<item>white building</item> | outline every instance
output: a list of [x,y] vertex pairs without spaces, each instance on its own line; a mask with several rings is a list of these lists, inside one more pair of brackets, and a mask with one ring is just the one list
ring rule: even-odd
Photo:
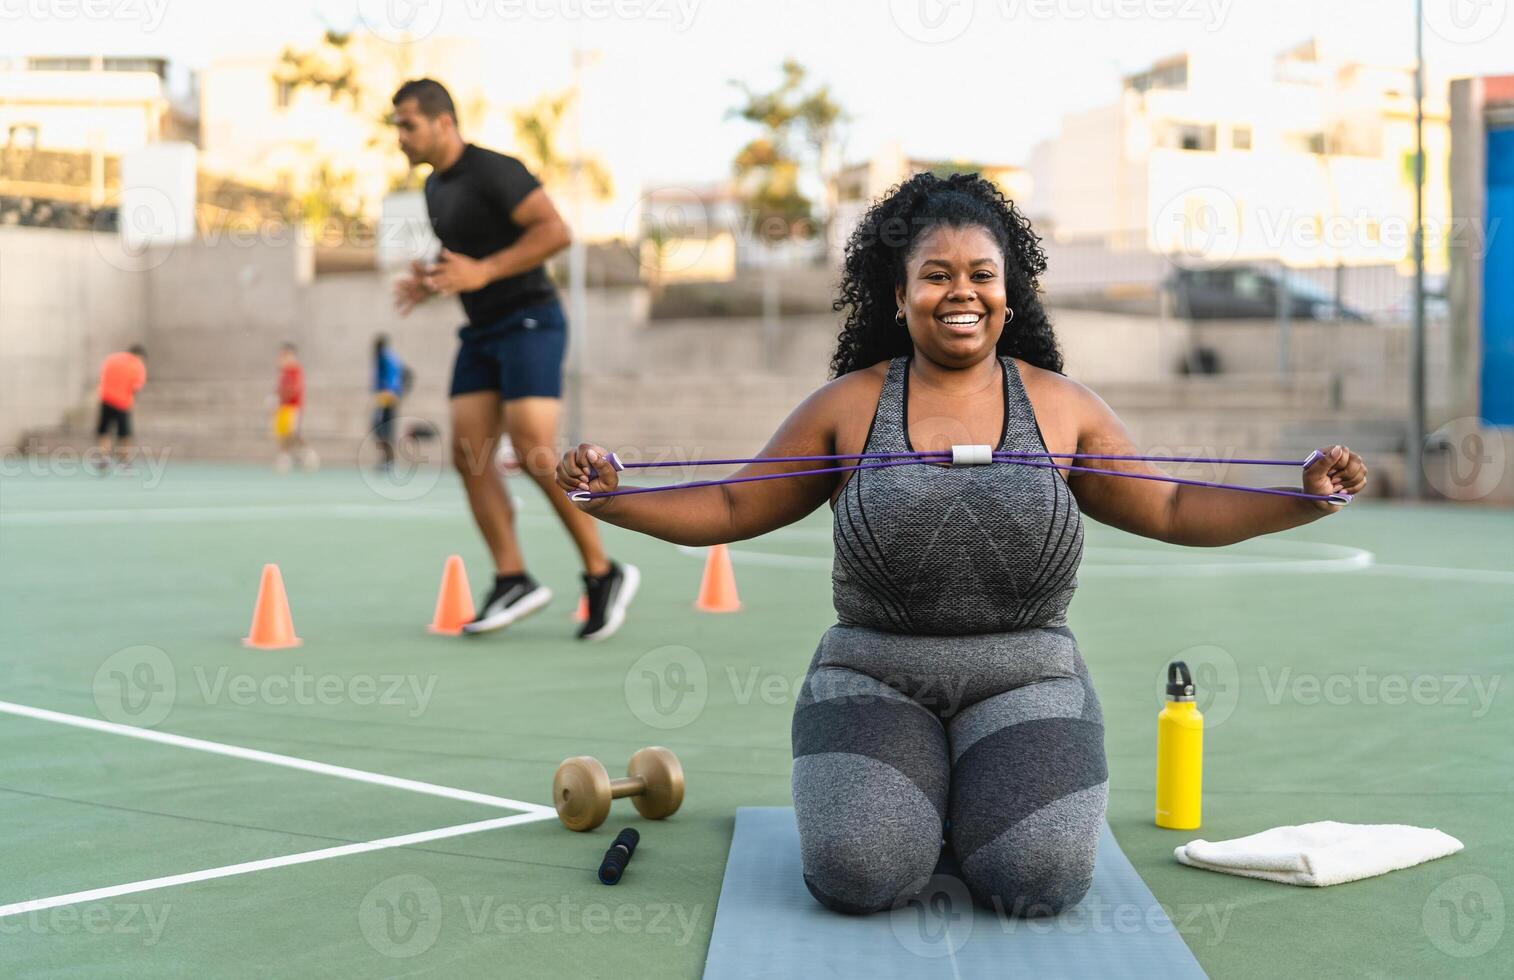
[[896,143],[889,143],[870,160],[843,167],[831,180],[830,198],[835,202],[835,217],[830,234],[830,253],[837,262],[841,258],[848,238],[867,209],[896,184],[914,174],[927,171],[943,174],[955,172],[978,172],[997,185],[1003,194],[1025,212],[1035,189],[1030,173],[1016,166],[958,160],[952,161],[934,160],[910,156]]
[[133,57],[29,57],[0,61],[0,129],[5,135],[5,145],[22,149],[67,152],[96,152],[116,157],[166,136],[171,122],[171,106],[164,86],[165,59]]
[[[1248,58],[1194,51],[1165,59],[1124,80],[1118,102],[1065,117],[1059,136],[1035,147],[1030,165],[1035,190],[1030,215],[1055,241],[1182,254],[1210,261],[1277,259],[1296,266],[1375,264],[1412,258],[1414,115],[1412,67],[1368,65],[1335,55],[1317,40],[1275,54],[1260,52]],[[1448,214],[1448,108],[1443,98],[1426,99],[1425,112],[1427,262],[1432,272],[1445,269],[1444,233]]]

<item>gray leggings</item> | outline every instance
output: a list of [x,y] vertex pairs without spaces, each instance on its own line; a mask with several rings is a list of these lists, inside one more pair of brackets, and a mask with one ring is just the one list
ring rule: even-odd
[[974,900],[1006,914],[1025,916],[1056,914],[1082,900],[1091,885],[1098,838],[1106,814],[1108,786],[1101,708],[1071,632],[1062,627],[962,636],[911,636],[838,625],[825,634],[810,666],[793,718],[793,787],[806,885],[820,903],[839,912],[858,914],[884,910],[919,891],[929,880],[946,846]]

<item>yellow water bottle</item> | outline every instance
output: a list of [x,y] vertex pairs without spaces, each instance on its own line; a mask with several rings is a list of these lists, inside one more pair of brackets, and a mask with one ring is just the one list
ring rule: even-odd
[[1163,828],[1189,830],[1200,827],[1201,807],[1203,720],[1195,702],[1195,688],[1187,664],[1176,660],[1168,666],[1167,701],[1158,719],[1155,823]]

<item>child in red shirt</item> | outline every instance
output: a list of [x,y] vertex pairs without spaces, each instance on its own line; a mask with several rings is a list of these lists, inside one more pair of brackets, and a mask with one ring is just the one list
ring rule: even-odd
[[286,342],[280,348],[278,381],[276,390],[277,404],[273,421],[273,432],[279,447],[274,466],[279,473],[288,472],[292,464],[292,454],[299,451],[303,468],[308,472],[318,468],[318,458],[302,437],[300,423],[304,394],[303,370],[297,358],[294,345]]

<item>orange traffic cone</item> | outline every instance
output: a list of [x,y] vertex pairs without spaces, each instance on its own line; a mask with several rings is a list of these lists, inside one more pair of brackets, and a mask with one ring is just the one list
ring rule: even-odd
[[717,613],[734,612],[741,609],[731,559],[726,545],[720,544],[710,547],[695,606],[697,610]]
[[588,616],[588,605],[587,596],[581,595],[579,599],[578,604],[572,618],[574,622],[579,623],[587,622]]
[[446,562],[432,622],[428,627],[429,632],[444,635],[460,635],[462,626],[475,618],[475,610],[462,558],[458,555],[451,555]]
[[272,563],[264,565],[249,635],[243,639],[244,646],[259,649],[279,649],[297,647],[303,642],[295,634],[286,593],[278,566]]

